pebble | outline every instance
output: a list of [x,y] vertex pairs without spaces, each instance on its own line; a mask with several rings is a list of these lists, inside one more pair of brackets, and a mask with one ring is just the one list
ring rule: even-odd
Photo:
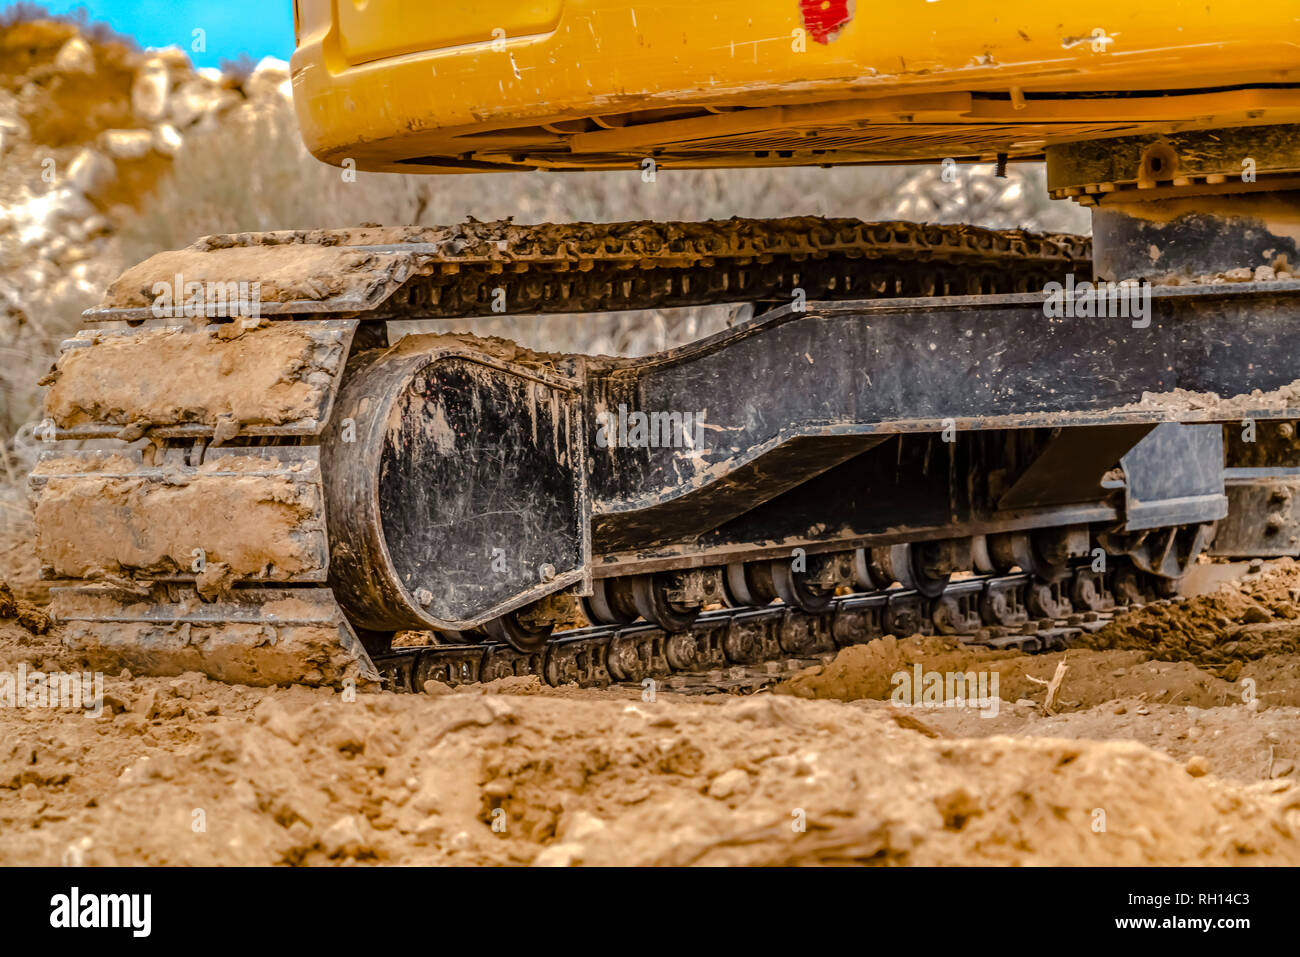
[[562,833],[565,843],[581,846],[581,842],[585,841],[606,830],[608,825],[602,819],[586,811],[576,811],[566,816],[561,834]]
[[533,866],[544,867],[565,867],[572,866],[580,860],[585,848],[581,844],[574,842],[566,842],[549,846],[540,852],[533,860]]
[[747,791],[750,783],[748,774],[744,769],[735,768],[724,772],[715,777],[708,788],[709,796],[719,800],[723,800],[743,791]]
[[1192,755],[1186,762],[1184,766],[1186,773],[1193,777],[1202,777],[1209,773],[1210,767],[1208,760],[1204,757],[1200,755]]
[[355,856],[363,849],[364,840],[356,817],[352,815],[344,815],[322,833],[319,842],[322,850],[328,857]]

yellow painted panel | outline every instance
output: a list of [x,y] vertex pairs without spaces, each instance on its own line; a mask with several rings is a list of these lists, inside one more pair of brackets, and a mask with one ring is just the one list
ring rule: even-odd
[[[293,61],[295,102],[305,142],[321,158],[335,162],[351,156],[361,168],[392,168],[397,159],[421,155],[464,156],[476,151],[462,136],[663,108],[717,109],[838,103],[849,99],[963,93],[1004,98],[975,104],[978,113],[1006,112],[997,122],[1021,127],[1035,141],[1052,136],[1049,96],[1119,123],[1127,121],[1122,98],[1090,103],[1080,94],[1209,90],[1211,97],[1170,98],[1163,110],[1167,122],[1240,122],[1264,92],[1281,106],[1254,112],[1252,122],[1293,122],[1300,86],[1300,1],[1165,0],[1158,4],[1100,0],[1081,5],[1022,0],[674,0],[644,4],[626,0],[563,0],[553,27],[527,37],[528,29],[507,29],[505,41],[490,43],[492,11],[536,21],[542,9],[527,2],[434,3],[414,0],[301,0],[302,31]],[[1030,108],[1017,112],[1004,104],[1028,96]],[[893,122],[912,122],[905,107]],[[1147,97],[1140,109],[1149,114],[1155,101]]]
[[553,30],[560,19],[564,0],[336,0],[339,49],[346,60],[353,64],[414,52],[438,50],[465,44],[539,34]]

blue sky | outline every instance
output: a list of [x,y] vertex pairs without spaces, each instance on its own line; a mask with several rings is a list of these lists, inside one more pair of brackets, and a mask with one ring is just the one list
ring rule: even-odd
[[[83,7],[92,21],[105,21],[118,32],[133,37],[141,47],[175,44],[186,51],[197,66],[219,66],[222,60],[235,60],[244,52],[256,61],[269,54],[287,60],[294,48],[291,0],[38,0],[41,6],[57,14],[67,14]],[[192,50],[195,28],[205,31],[206,53]],[[0,9],[12,6],[7,0],[0,0]]]

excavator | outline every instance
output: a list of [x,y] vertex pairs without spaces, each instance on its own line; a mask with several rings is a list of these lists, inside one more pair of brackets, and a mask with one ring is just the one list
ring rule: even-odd
[[[650,178],[663,169],[1044,162],[1049,196],[1091,212],[1092,237],[839,218],[520,225],[507,221],[424,227],[369,226],[209,236],[131,267],[111,285],[47,374],[46,449],[31,478],[40,558],[65,644],[88,661],[157,675],[195,671],[242,684],[384,685],[409,690],[524,675],[588,685],[774,670],[886,634],[938,633],[1033,648],[1126,605],[1177,595],[1188,569],[1209,557],[1300,555],[1300,334],[1300,256],[1300,10],[1293,1],[1050,4],[1029,0],[715,0],[697,5],[586,0],[295,0],[292,93],[302,138],[316,158],[346,169],[421,174],[615,170]],[[719,333],[642,359],[547,353],[461,333],[390,335],[390,321],[629,311],[739,303],[743,318]]]

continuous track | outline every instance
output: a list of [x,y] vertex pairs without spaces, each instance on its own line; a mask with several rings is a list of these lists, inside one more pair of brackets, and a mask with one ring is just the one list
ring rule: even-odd
[[527,655],[500,643],[438,645],[398,648],[373,658],[389,689],[419,692],[429,680],[457,687],[507,677],[537,675],[545,684],[599,687],[617,684],[638,685],[651,678],[668,690],[690,693],[754,691],[849,645],[862,644],[885,635],[950,634],[969,644],[1031,652],[1059,650],[1084,631],[1099,629],[1117,608],[1132,607],[1163,597],[1148,578],[1125,564],[1104,576],[1084,565],[1075,567],[1065,579],[1049,584],[1022,573],[973,577],[950,583],[939,598],[929,599],[914,591],[897,588],[838,596],[824,613],[811,614],[786,605],[719,609],[703,613],[688,631],[672,634],[652,624],[580,628],[556,634],[543,651]]
[[[86,643],[113,654],[129,649],[149,666],[202,668],[231,680],[291,680],[296,651],[268,657],[289,647],[284,622],[265,609],[313,593],[316,605],[291,634],[314,656],[317,681],[338,680],[362,661],[344,614],[340,575],[369,579],[355,568],[331,567],[326,590],[325,525],[330,529],[329,552],[347,551],[349,516],[325,512],[316,490],[334,438],[325,428],[334,391],[361,374],[385,343],[353,321],[490,315],[502,289],[508,313],[591,312],[730,302],[774,303],[801,291],[810,300],[994,294],[1032,290],[1067,273],[1091,275],[1087,238],[937,225],[805,219],[517,226],[504,221],[425,229],[318,230],[209,237],[180,252],[161,254],[125,274],[88,318],[112,326],[71,344],[61,361],[64,419],[54,416],[58,437],[152,437],[152,457],[185,455],[187,482],[213,496],[259,481],[245,496],[256,505],[275,500],[285,482],[298,491],[305,519],[279,537],[305,541],[300,571],[268,578],[266,561],[249,570],[206,556],[222,574],[200,579],[185,549],[174,555],[163,542],[153,566],[121,567],[117,579],[142,581],[194,582],[205,614],[138,601],[104,608],[70,588],[65,615],[83,623]],[[1002,646],[1036,648],[1066,640],[1073,612],[1097,616],[1115,604],[1099,579],[1086,599],[1078,589],[1089,572],[1077,568],[1065,582],[1049,586],[1026,575],[959,579],[935,599],[901,588],[841,595],[822,613],[780,604],[709,611],[680,633],[649,624],[599,626],[558,632],[535,653],[497,641],[390,650],[361,637],[392,687],[418,689],[431,679],[456,684],[534,673],[550,684],[598,685],[654,678],[698,688],[753,688],[789,667],[881,635],[936,630]],[[155,273],[170,281],[173,269],[210,280],[262,274],[263,320],[249,336],[302,335],[305,343],[286,349],[285,369],[268,365],[267,379],[314,385],[314,406],[291,416],[276,409],[214,414],[242,397],[195,392],[190,406],[173,408],[164,387],[147,411],[122,410],[101,396],[105,375],[83,375],[87,396],[70,386],[78,348],[146,357],[155,338],[198,356],[245,349],[241,363],[255,363],[258,349],[222,332],[221,318],[201,337],[180,327],[134,330],[141,321],[156,326],[143,299]],[[93,458],[48,466],[40,481],[90,499],[131,479],[162,489],[169,480],[152,459],[119,476]],[[201,638],[168,630],[182,612],[202,624]],[[97,555],[66,564],[74,580],[103,564]],[[303,368],[298,348],[317,350],[320,370]],[[227,650],[225,632],[260,627]],[[576,357],[538,356],[550,368]],[[309,459],[296,472],[288,458]],[[216,536],[199,528],[197,542]],[[269,582],[281,590],[260,595]]]
[[150,319],[154,282],[172,283],[175,273],[236,281],[261,275],[262,314],[277,317],[389,319],[447,318],[612,311],[789,299],[797,286],[811,300],[1027,292],[1072,272],[1080,280],[1091,276],[1091,241],[1085,236],[901,222],[870,223],[846,218],[795,217],[782,219],[733,219],[704,222],[516,225],[508,221],[463,223],[452,226],[261,232],[205,237],[186,249],[160,254],[124,274],[110,289],[103,304],[86,312],[91,322]]

